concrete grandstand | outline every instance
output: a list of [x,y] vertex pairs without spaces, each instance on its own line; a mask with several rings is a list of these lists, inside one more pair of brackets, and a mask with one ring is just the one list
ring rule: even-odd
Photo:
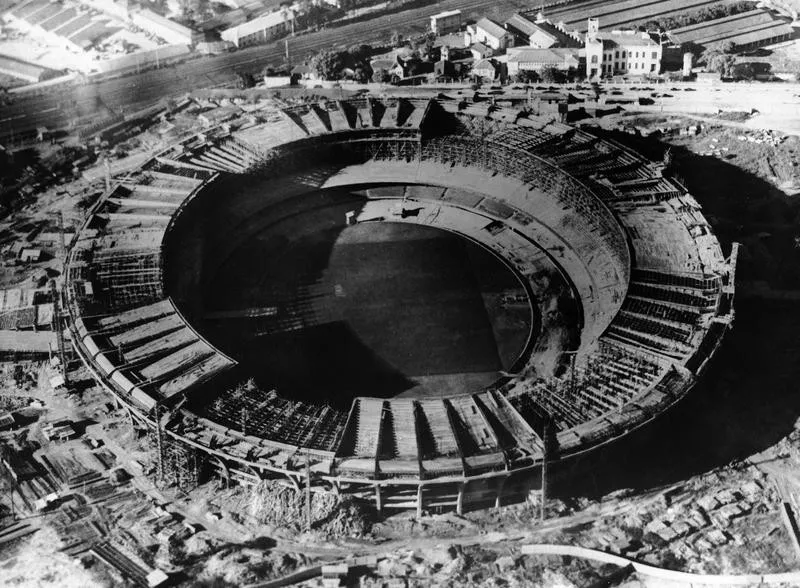
[[[482,103],[371,97],[264,108],[214,128],[163,151],[117,183],[94,208],[69,250],[66,286],[73,341],[91,374],[141,423],[201,459],[227,480],[249,483],[276,476],[297,486],[353,494],[383,509],[466,510],[521,500],[537,485],[534,475],[545,461],[567,458],[613,440],[654,418],[689,392],[732,323],[736,249],[726,258],[694,198],[658,165],[615,143],[550,119]],[[358,395],[344,405],[296,398],[277,390],[247,382],[238,358],[213,342],[199,293],[245,241],[273,222],[275,208],[322,192],[345,189],[356,200],[347,223],[415,225],[444,231],[470,241],[499,257],[518,279],[533,316],[524,345],[490,385],[438,394]],[[304,315],[271,307],[246,311],[283,332],[307,328]],[[250,184],[268,188],[236,190]]]

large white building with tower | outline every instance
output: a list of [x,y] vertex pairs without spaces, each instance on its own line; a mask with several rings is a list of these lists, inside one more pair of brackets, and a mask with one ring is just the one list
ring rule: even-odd
[[599,28],[599,19],[589,18],[585,42],[586,54],[586,74],[589,79],[615,75],[655,75],[660,72],[662,55],[662,45],[651,38],[649,34],[632,30],[601,32]]

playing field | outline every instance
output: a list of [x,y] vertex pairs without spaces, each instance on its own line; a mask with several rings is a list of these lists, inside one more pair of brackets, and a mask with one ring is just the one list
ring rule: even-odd
[[515,276],[501,261],[482,247],[450,233],[428,227],[404,223],[378,222],[344,226],[344,212],[353,206],[352,198],[328,195],[312,207],[307,205],[303,213],[284,214],[243,243],[214,277],[206,297],[208,338],[242,363],[265,385],[275,385],[284,394],[318,400],[322,396],[348,403],[354,396],[437,395],[477,389],[500,377],[497,371],[509,367],[518,357],[526,341],[531,321],[530,308],[504,308],[497,302],[503,294],[523,292]]

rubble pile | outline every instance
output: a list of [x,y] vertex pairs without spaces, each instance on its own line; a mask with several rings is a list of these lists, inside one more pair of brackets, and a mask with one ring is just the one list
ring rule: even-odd
[[344,498],[337,503],[326,521],[319,525],[319,530],[331,537],[361,537],[368,534],[371,530],[373,518],[364,506],[351,498]]
[[767,129],[758,129],[748,133],[736,135],[737,140],[741,142],[747,142],[759,144],[766,144],[775,147],[781,145],[786,140],[786,136]]
[[[252,519],[261,524],[276,526],[298,531],[304,529],[306,518],[306,501],[304,493],[270,480],[263,480],[258,484],[251,488],[248,493],[246,512]],[[328,493],[315,493],[311,495],[311,517],[312,529],[332,537],[345,537],[362,536],[370,531],[372,522],[368,512],[362,505],[349,498],[340,498]]]

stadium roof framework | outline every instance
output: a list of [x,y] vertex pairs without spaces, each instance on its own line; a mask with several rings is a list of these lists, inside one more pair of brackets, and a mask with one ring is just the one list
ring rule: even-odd
[[[225,478],[253,482],[270,475],[375,500],[378,509],[471,509],[524,499],[542,461],[570,457],[617,438],[654,418],[689,392],[731,325],[735,252],[727,260],[694,198],[657,165],[618,144],[552,120],[486,104],[385,97],[311,103],[256,112],[190,138],[158,154],[111,189],[96,205],[69,250],[66,285],[73,341],[92,375],[142,422],[163,428],[164,436],[204,454]],[[301,402],[272,391],[245,389],[230,395],[226,374],[238,363],[208,342],[184,316],[170,296],[190,296],[198,284],[186,283],[183,292],[167,292],[163,269],[165,243],[195,202],[225,177],[254,176],[270,179],[269,199],[284,201],[337,186],[361,191],[366,201],[355,222],[404,222],[444,229],[471,239],[496,253],[524,280],[533,300],[546,299],[542,275],[556,276],[569,287],[580,311],[570,324],[581,333],[578,341],[545,335],[561,327],[558,316],[543,310],[540,331],[516,369],[485,389],[432,398],[355,398],[348,410]],[[204,264],[218,266],[245,236],[263,202],[241,199],[214,218],[214,233],[205,245]],[[548,427],[554,438],[545,455],[544,435]]]

